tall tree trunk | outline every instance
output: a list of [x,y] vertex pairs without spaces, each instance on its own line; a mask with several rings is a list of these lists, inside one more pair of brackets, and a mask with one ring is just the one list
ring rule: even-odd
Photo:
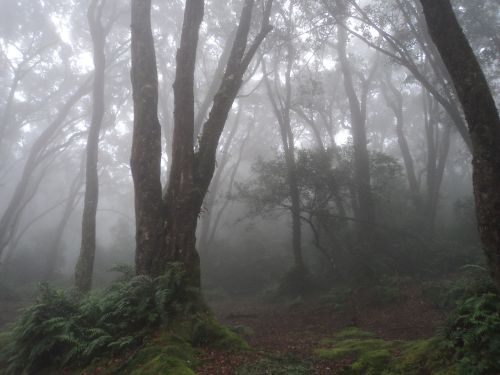
[[[387,74],[385,81],[383,83],[385,87],[382,89],[382,93],[385,99],[387,104],[393,112],[396,120],[396,134],[398,143],[404,163],[410,191],[413,204],[418,215],[422,213],[422,202],[419,185],[414,166],[414,162],[404,131],[404,121],[403,100],[403,96],[399,90],[392,83],[390,74]],[[389,95],[389,91],[393,96]]]
[[165,260],[181,261],[185,264],[188,274],[192,279],[194,285],[199,285],[199,257],[195,247],[195,240],[196,226],[198,214],[194,200],[194,148],[194,76],[199,29],[203,18],[204,10],[204,1],[198,0],[187,0],[180,43],[176,58],[176,77],[173,85],[174,95],[174,124],[172,150],[172,161],[168,186],[165,198],[166,208],[166,224],[165,241],[153,264],[153,273],[157,274],[163,272]]
[[47,259],[43,280],[50,281],[54,276],[58,267],[62,253],[61,244],[63,235],[69,219],[79,201],[79,193],[84,181],[84,172],[85,170],[82,164],[82,168],[71,184],[67,200],[64,207],[63,213],[56,228],[52,241],[52,242]]
[[75,269],[75,285],[78,291],[85,293],[91,289],[96,246],[96,217],[99,191],[98,174],[98,156],[100,131],[105,111],[104,104],[105,74],[105,42],[106,36],[101,20],[105,0],[92,0],[89,7],[87,17],[93,44],[94,78],[92,98],[92,116],[88,132],[86,160],[85,192],[82,225],[82,235],[80,253]]
[[222,179],[222,175],[226,168],[229,158],[229,150],[240,123],[242,108],[240,104],[237,114],[236,114],[232,128],[227,136],[221,151],[222,158],[218,164],[217,169],[210,185],[210,189],[204,201],[204,211],[205,213],[202,219],[199,244],[204,247],[207,249],[209,248],[208,238],[212,222],[213,212],[215,205],[218,190]]
[[347,35],[346,30],[342,27],[338,27],[338,47],[339,59],[343,76],[344,85],[350,108],[351,116],[351,128],[353,140],[354,158],[354,178],[357,195],[358,207],[358,219],[361,223],[362,230],[367,229],[367,223],[374,221],[375,215],[371,190],[370,173],[370,165],[369,154],[367,146],[366,123],[366,111],[363,110],[362,102],[359,100],[355,90],[350,64],[347,57]]
[[453,81],[458,96],[463,108],[472,142],[473,164],[473,183],[479,231],[493,281],[500,290],[500,175],[500,121],[495,103],[486,79],[475,55],[457,20],[449,0],[421,0],[428,28],[432,38],[437,47]]
[[134,0],[132,4],[132,77],[134,97],[134,137],[131,161],[136,195],[136,219],[137,233],[136,266],[138,272],[156,276],[163,273],[168,262],[183,262],[193,286],[200,286],[200,269],[195,237],[198,217],[215,169],[217,148],[229,112],[242,82],[242,78],[260,44],[270,30],[269,19],[272,1],[267,1],[261,30],[247,50],[247,40],[250,29],[254,0],[245,0],[234,42],[224,75],[208,118],[203,127],[198,152],[194,153],[194,74],[199,28],[204,14],[204,0],[187,0],[180,44],[177,54],[177,65],[174,86],[174,126],[172,156],[169,181],[165,196],[161,200],[160,163],[161,150],[160,139],[160,127],[157,116],[158,82],[150,18],[150,1]]
[[[276,118],[279,125],[286,167],[288,188],[290,196],[292,223],[292,247],[294,258],[294,265],[299,272],[305,268],[302,255],[302,239],[301,218],[300,195],[296,170],[295,151],[295,143],[291,123],[291,101],[292,95],[291,74],[296,54],[291,43],[291,36],[292,30],[289,28],[287,38],[287,55],[285,75],[285,85],[283,89],[283,97],[279,99],[274,97],[280,93],[273,93],[272,87],[266,69],[265,61],[262,62],[264,78],[269,98]],[[293,12],[291,2],[289,13]],[[275,75],[275,82],[280,79]]]
[[131,45],[132,63],[131,74],[134,108],[134,124],[131,160],[131,168],[135,193],[136,247],[135,257],[136,273],[141,274],[151,274],[152,257],[161,247],[161,233],[163,225],[162,213],[161,158],[161,129],[158,117],[158,81],[156,59],[153,37],[151,27],[151,0],[132,0],[131,17]]

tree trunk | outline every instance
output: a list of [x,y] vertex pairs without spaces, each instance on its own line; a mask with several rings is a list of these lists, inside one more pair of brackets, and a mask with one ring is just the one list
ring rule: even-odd
[[348,61],[346,49],[347,45],[347,33],[343,27],[338,27],[338,47],[339,59],[343,75],[344,85],[350,108],[351,116],[351,129],[353,140],[354,162],[354,177],[358,206],[357,219],[361,221],[362,230],[367,229],[366,223],[373,222],[375,217],[371,190],[369,153],[367,148],[366,121],[366,113],[363,109],[363,106],[357,95],[355,90],[349,61]]
[[457,20],[449,0],[421,0],[426,20],[430,34],[440,53],[453,81],[458,96],[463,108],[472,142],[473,164],[473,183],[479,231],[493,281],[500,290],[500,175],[500,121],[495,103],[486,79],[476,57]]
[[[401,93],[394,85],[391,81],[391,77],[388,73],[385,80],[383,83],[385,87],[382,89],[382,93],[388,105],[393,111],[396,121],[396,134],[398,143],[404,163],[410,191],[413,204],[417,213],[422,213],[422,202],[419,185],[414,166],[414,162],[404,131],[403,95]],[[392,99],[389,93],[390,91],[392,94]]]
[[85,80],[80,86],[67,100],[59,110],[57,115],[54,119],[35,141],[31,148],[22,172],[21,178],[15,188],[14,193],[9,203],[0,220],[0,259],[4,250],[12,238],[16,220],[20,217],[24,208],[24,202],[35,171],[43,158],[44,152],[50,144],[54,136],[64,123],[72,108],[89,90],[89,80]]
[[[298,184],[296,169],[295,152],[295,143],[291,123],[291,99],[292,95],[291,74],[294,61],[296,55],[291,42],[291,30],[288,30],[287,41],[287,62],[285,74],[285,84],[283,97],[279,99],[274,98],[278,93],[273,92],[266,68],[265,62],[263,60],[263,70],[264,78],[270,101],[272,105],[275,116],[279,125],[286,167],[288,188],[290,197],[292,222],[292,247],[294,259],[294,266],[299,272],[305,268],[302,255],[302,239],[301,218],[300,195]],[[280,79],[275,75],[275,82]],[[275,71],[279,74],[277,67]]]
[[210,190],[207,195],[204,201],[204,215],[202,219],[202,223],[199,242],[201,246],[208,250],[209,248],[209,242],[208,242],[210,230],[212,223],[213,212],[215,205],[217,194],[222,178],[223,171],[225,170],[229,159],[229,149],[232,144],[233,139],[239,127],[242,110],[242,108],[240,104],[232,127],[225,141],[221,151],[222,158],[218,164],[210,186]]
[[204,0],[187,0],[180,44],[177,54],[177,65],[174,86],[174,124],[172,158],[169,181],[165,196],[161,199],[160,164],[161,149],[160,142],[160,127],[157,116],[157,90],[158,82],[150,18],[150,1],[134,0],[132,4],[132,77],[134,96],[134,137],[131,161],[136,193],[136,217],[137,235],[136,266],[138,272],[156,276],[163,273],[168,262],[183,262],[193,287],[200,286],[200,268],[195,236],[198,216],[205,196],[214,173],[217,148],[227,117],[242,82],[242,78],[258,47],[270,30],[269,19],[272,1],[267,2],[261,30],[247,50],[247,40],[250,28],[254,0],[245,0],[234,42],[224,75],[208,118],[203,127],[198,152],[194,153],[194,74],[199,28],[204,14]]
[[47,259],[46,266],[43,278],[44,281],[49,281],[53,278],[60,263],[60,259],[62,254],[61,243],[64,232],[69,219],[75,208],[79,200],[79,192],[83,184],[84,178],[84,169],[82,165],[81,170],[71,184],[67,200],[65,204],[62,216],[56,228]]
[[161,129],[157,114],[158,100],[158,82],[156,60],[153,37],[151,27],[151,0],[132,0],[131,18],[131,45],[132,63],[131,74],[134,108],[134,124],[131,160],[131,170],[134,183],[135,199],[136,241],[135,266],[137,274],[151,274],[152,257],[161,247],[161,233],[163,225],[162,213],[161,160]]
[[99,191],[98,180],[98,162],[99,136],[105,110],[104,105],[105,73],[105,43],[106,35],[101,20],[102,10],[106,0],[92,0],[87,15],[93,45],[94,77],[92,100],[92,116],[87,138],[85,190],[82,226],[82,235],[80,253],[75,269],[75,285],[78,291],[85,293],[91,289],[96,245],[96,217]]

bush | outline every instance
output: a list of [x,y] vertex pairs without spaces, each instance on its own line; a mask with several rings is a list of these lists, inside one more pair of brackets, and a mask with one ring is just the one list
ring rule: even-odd
[[73,291],[56,290],[47,284],[40,284],[40,293],[35,304],[25,309],[20,318],[14,325],[9,335],[9,344],[0,352],[0,365],[7,368],[7,374],[32,373],[50,367],[60,367],[68,364],[82,366],[100,356],[114,354],[141,345],[144,338],[152,329],[172,320],[182,312],[195,311],[200,306],[199,294],[196,290],[189,288],[184,271],[179,264],[172,264],[164,275],[154,279],[144,276],[136,276],[125,278],[99,293],[94,293],[82,298]]
[[455,351],[458,362],[459,370],[461,374],[475,375],[476,374],[500,374],[500,297],[498,294],[489,292],[484,294],[468,298],[461,303],[451,315],[444,330],[445,339],[448,346]]

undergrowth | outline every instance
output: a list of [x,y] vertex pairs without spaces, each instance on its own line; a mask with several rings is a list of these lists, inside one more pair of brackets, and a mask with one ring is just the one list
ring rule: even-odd
[[[41,283],[40,293],[35,303],[23,311],[22,315],[2,340],[8,343],[0,351],[0,374],[48,373],[54,369],[70,368],[75,369],[97,364],[102,367],[109,366],[109,358],[118,358],[116,362],[126,367],[130,361],[139,367],[141,363],[149,370],[138,373],[130,367],[128,373],[153,374],[163,373],[190,374],[189,365],[194,363],[191,354],[195,345],[213,344],[217,346],[242,348],[246,345],[235,333],[217,323],[206,309],[198,290],[190,287],[181,264],[171,264],[164,275],[154,279],[144,276],[135,276],[126,269],[122,278],[105,290],[82,297],[71,291],[58,290]],[[167,367],[180,369],[175,372],[163,372]],[[126,358],[125,365],[119,358],[120,354]],[[120,368],[120,373],[126,373]]]

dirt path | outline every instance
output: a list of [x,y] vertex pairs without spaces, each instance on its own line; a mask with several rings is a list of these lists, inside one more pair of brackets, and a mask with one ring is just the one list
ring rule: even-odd
[[[231,354],[215,351],[206,351],[204,355],[204,365],[197,370],[198,375],[233,375],[242,364],[254,362],[258,359],[270,355],[287,356],[313,362],[313,373],[318,375],[335,374],[344,364],[316,360],[312,352],[321,346],[321,340],[329,338],[342,329],[353,324],[364,330],[373,332],[385,339],[401,339],[405,340],[431,337],[436,327],[443,319],[443,314],[425,301],[418,290],[409,288],[405,299],[386,306],[365,305],[345,308],[341,312],[318,308],[319,301],[314,299],[304,301],[300,306],[290,307],[274,304],[253,298],[240,298],[223,301],[213,304],[214,312],[222,323],[227,325],[249,327],[254,333],[247,339],[254,351],[247,353]],[[362,292],[356,299],[363,300]]]

